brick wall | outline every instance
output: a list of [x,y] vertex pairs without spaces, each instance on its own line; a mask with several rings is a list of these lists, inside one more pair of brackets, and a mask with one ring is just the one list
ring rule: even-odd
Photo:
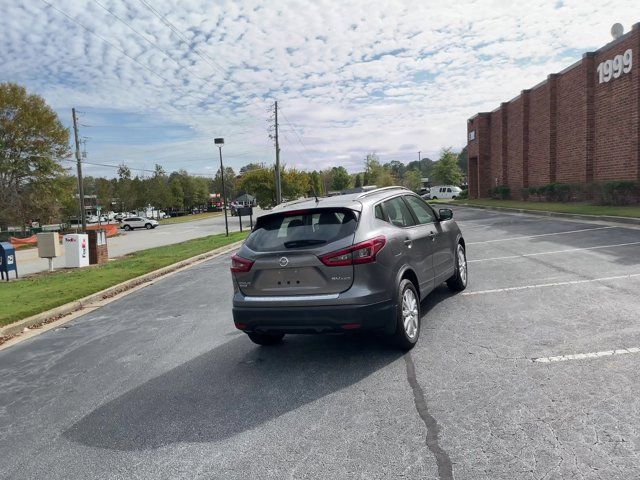
[[507,173],[505,182],[510,188],[514,198],[518,196],[523,186],[523,97],[519,96],[511,102],[506,105],[508,119],[506,132],[508,139],[507,144],[506,167]]
[[[522,187],[543,185],[549,183],[583,183],[613,180],[640,180],[640,22],[629,33],[592,53],[586,53],[580,61],[557,74],[551,74],[545,81],[489,113],[481,113],[468,122],[469,130],[475,129],[476,139],[468,142],[469,157],[478,159],[474,163],[475,172],[469,179],[471,196],[487,197],[492,186],[508,184],[514,198],[518,198]],[[599,83],[598,65],[623,53],[629,49],[633,52],[632,70],[604,83]]]
[[530,94],[529,127],[529,154],[528,169],[529,177],[528,181],[530,186],[537,186],[550,183],[550,125],[551,121],[550,114],[550,87],[548,81],[533,89]]
[[[638,163],[637,152],[638,110],[638,71],[632,70],[628,73],[623,73],[617,78],[613,78],[608,82],[599,84],[597,72],[593,75],[594,89],[595,132],[596,136],[594,163],[594,180],[637,180],[637,167]],[[601,49],[595,56],[595,65],[613,58],[629,49],[634,50],[634,64],[640,61],[639,54],[638,36],[630,36],[608,48]]]
[[582,62],[559,76],[557,82],[557,150],[556,181],[560,183],[577,183],[586,182],[586,81]]
[[[503,183],[502,160],[502,113],[499,109],[490,113],[490,121],[491,127],[489,132],[490,140],[490,149],[491,153],[488,162],[490,166],[490,184],[489,189],[501,184]],[[481,164],[480,169],[484,168]]]

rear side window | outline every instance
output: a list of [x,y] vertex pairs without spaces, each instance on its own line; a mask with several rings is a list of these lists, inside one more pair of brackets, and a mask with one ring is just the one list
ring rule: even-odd
[[381,204],[379,204],[375,206],[375,218],[385,221],[386,221],[385,215],[384,214],[383,209]]
[[388,217],[388,221],[392,224],[399,227],[406,227],[415,225],[415,222],[407,206],[401,197],[396,197],[387,201],[383,202],[384,210]]
[[331,243],[354,234],[357,226],[356,214],[352,211],[347,209],[315,209],[298,213],[292,212],[277,213],[258,218],[255,229],[246,241],[247,247],[254,251],[261,252],[277,251],[301,248],[312,248]]

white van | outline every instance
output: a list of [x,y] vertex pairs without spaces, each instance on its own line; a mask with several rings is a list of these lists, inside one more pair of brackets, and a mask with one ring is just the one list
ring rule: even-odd
[[462,191],[462,189],[456,186],[446,185],[444,186],[435,186],[431,187],[430,191],[430,195],[431,199],[455,199],[459,197]]

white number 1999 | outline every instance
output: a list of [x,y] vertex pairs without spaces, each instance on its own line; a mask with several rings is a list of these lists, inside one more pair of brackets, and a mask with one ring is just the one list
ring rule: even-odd
[[610,59],[600,63],[597,68],[600,84],[608,82],[613,78],[619,78],[624,73],[629,73],[632,68],[632,49],[627,49],[624,54],[615,56],[613,60]]

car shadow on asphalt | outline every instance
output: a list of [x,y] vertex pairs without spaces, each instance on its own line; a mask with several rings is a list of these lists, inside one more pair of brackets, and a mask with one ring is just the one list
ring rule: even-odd
[[382,338],[370,335],[289,336],[281,345],[259,348],[242,335],[151,380],[94,410],[62,434],[68,440],[91,447],[125,451],[153,449],[179,442],[217,442],[257,427],[284,414],[356,383],[401,357],[401,353]]

